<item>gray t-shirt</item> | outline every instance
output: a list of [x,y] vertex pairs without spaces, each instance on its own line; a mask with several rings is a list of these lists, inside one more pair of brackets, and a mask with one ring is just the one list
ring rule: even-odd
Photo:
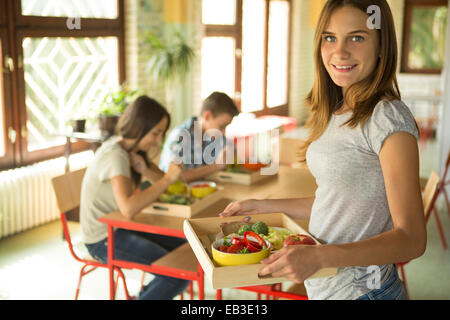
[[85,243],[90,244],[103,240],[107,237],[107,225],[98,221],[99,218],[111,212],[119,210],[115,199],[110,181],[112,177],[120,176],[131,177],[131,173],[129,155],[118,143],[118,137],[113,137],[108,140],[96,151],[94,161],[88,166],[83,180],[80,203],[80,219],[82,238]]
[[[409,133],[418,139],[418,133],[413,116],[408,107],[402,102],[397,100],[392,102],[381,101],[377,104],[372,115],[364,127],[358,126],[354,129],[341,125],[350,119],[351,113],[333,115],[324,134],[311,144],[307,152],[307,163],[317,183],[316,198],[312,208],[309,226],[310,233],[324,244],[341,244],[355,242],[370,238],[393,229],[393,224],[388,204],[382,171],[379,159],[379,154],[385,139],[394,133],[400,131]],[[339,268],[336,276],[304,281],[310,299],[355,299],[371,291],[374,277],[373,269],[362,267]],[[381,285],[393,269],[394,265],[379,265]]]

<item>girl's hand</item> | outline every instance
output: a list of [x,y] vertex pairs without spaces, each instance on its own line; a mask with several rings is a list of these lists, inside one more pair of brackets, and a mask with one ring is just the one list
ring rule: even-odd
[[258,208],[257,209],[257,204],[259,200],[245,200],[243,201],[238,201],[230,203],[224,210],[220,215],[222,217],[226,217],[234,215],[250,215],[259,214],[260,212]]
[[168,182],[173,183],[177,181],[183,171],[183,164],[178,165],[173,162],[172,162],[167,172],[164,177],[165,177],[170,181]]
[[149,169],[148,168],[145,161],[142,156],[141,156],[134,152],[131,152],[130,155],[130,161],[131,165],[134,170],[142,175],[144,175],[145,171]]
[[299,284],[303,283],[307,279],[321,268],[318,257],[319,247],[315,246],[301,245],[294,245],[285,247],[271,255],[266,259],[261,262],[266,265],[259,271],[258,275],[261,277],[266,275],[270,275],[274,277],[284,277]]

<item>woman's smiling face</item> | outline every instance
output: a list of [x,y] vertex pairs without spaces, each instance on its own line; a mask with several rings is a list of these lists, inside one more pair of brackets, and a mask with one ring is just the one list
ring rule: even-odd
[[345,6],[336,10],[332,15],[329,22],[322,35],[321,52],[323,63],[328,73],[335,84],[343,88],[344,93],[347,88],[356,83],[368,77],[376,68],[380,52],[379,34],[376,29],[371,30],[367,26],[368,15],[360,10],[350,6]]

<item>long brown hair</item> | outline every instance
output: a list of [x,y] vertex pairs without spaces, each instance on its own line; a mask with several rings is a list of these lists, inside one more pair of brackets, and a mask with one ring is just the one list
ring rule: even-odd
[[[344,125],[354,128],[358,125],[364,126],[372,114],[377,103],[383,99],[391,101],[396,99],[400,100],[401,96],[396,75],[398,59],[396,33],[392,13],[386,0],[328,0],[321,13],[316,29],[314,41],[314,53],[315,75],[313,87],[307,96],[305,102],[311,109],[311,114],[305,126],[310,129],[308,138],[299,151],[300,162],[305,162],[307,149],[311,143],[319,138],[323,134],[334,111],[340,108],[345,97],[346,102],[353,110],[353,115]],[[371,75],[349,87],[343,98],[342,88],[335,84],[325,68],[321,55],[322,35],[327,27],[332,15],[336,10],[345,6],[351,6],[369,15],[366,10],[373,5],[379,6],[381,15],[381,27],[378,31],[380,36],[380,56],[377,66]]]
[[[157,101],[145,95],[139,97],[129,106],[128,106],[123,114],[120,118],[116,128],[116,134],[117,134],[126,139],[136,139],[136,144],[130,149],[133,149],[147,133],[151,131],[163,118],[167,118],[168,122],[164,135],[170,126],[170,116],[166,109]],[[132,175],[132,179],[136,187],[138,187],[141,181],[141,174],[132,169],[131,173]],[[143,157],[146,162],[147,166],[149,166],[150,162],[145,152],[137,152]]]

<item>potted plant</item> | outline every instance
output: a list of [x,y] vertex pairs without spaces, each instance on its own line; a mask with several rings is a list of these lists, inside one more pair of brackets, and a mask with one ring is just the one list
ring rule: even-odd
[[121,85],[119,88],[108,93],[100,104],[95,110],[96,115],[97,113],[99,128],[104,136],[110,136],[114,134],[114,130],[120,116],[124,111],[129,104],[138,96],[140,90],[132,90],[126,85]]
[[86,119],[72,119],[74,120],[70,120],[70,124],[73,132],[77,132],[81,133],[85,132],[86,123]]
[[89,113],[87,109],[81,100],[82,99],[79,99],[75,106],[72,109],[68,110],[64,110],[66,111],[65,118],[67,119],[66,124],[66,125],[71,127],[72,128],[72,132],[78,132],[82,133],[85,132],[86,128],[86,124],[88,117]]
[[188,44],[184,35],[178,30],[174,28],[170,28],[166,34],[166,37],[160,36],[150,32],[146,33],[143,41],[148,48],[150,57],[147,64],[147,68],[155,82],[165,83],[166,103],[170,113],[175,114],[174,110],[175,92],[178,86],[182,86],[185,78],[191,69],[195,56],[194,49]]

